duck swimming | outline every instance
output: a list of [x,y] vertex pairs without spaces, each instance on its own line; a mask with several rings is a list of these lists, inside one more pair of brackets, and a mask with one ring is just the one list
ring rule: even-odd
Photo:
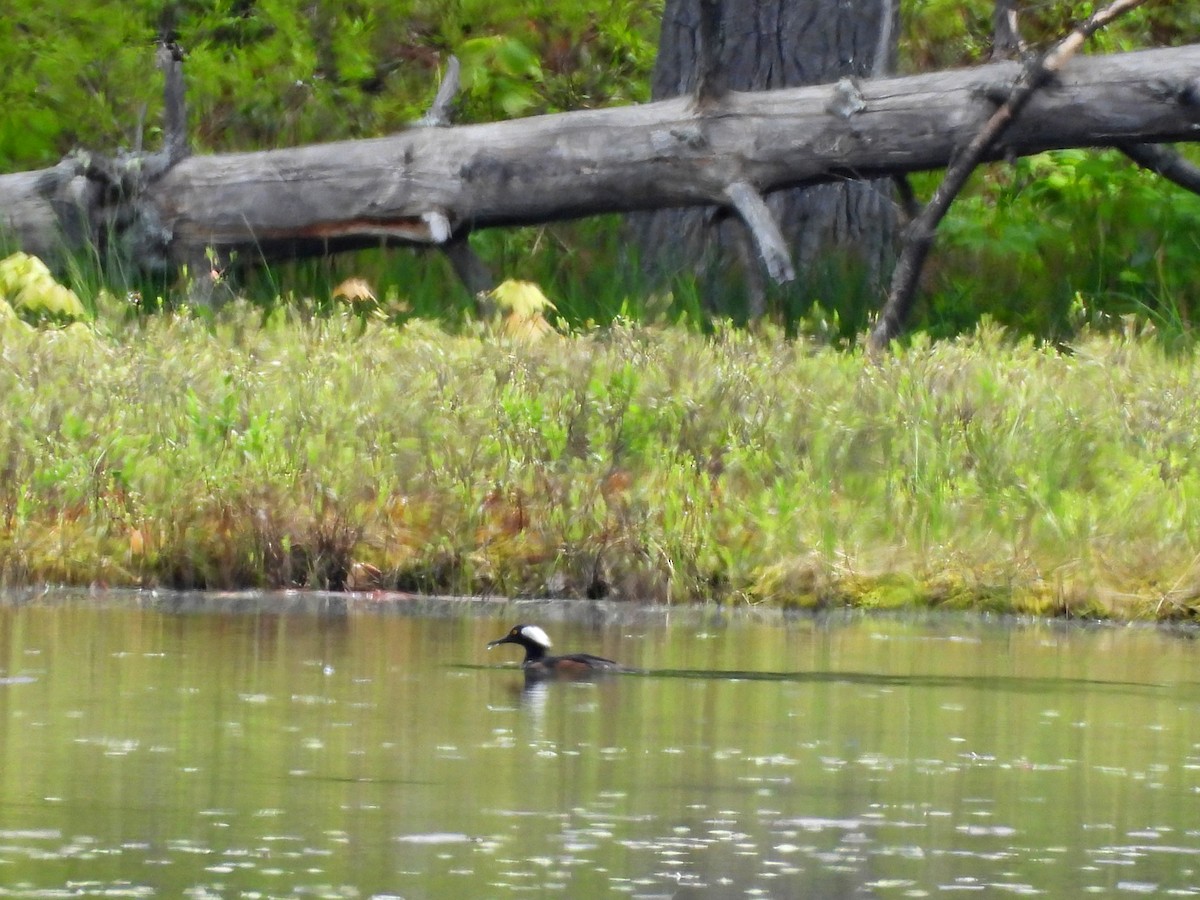
[[559,656],[547,655],[551,642],[545,631],[536,625],[518,624],[512,628],[505,637],[489,642],[488,649],[503,644],[515,644],[525,648],[525,656],[522,665],[528,679],[584,679],[602,674],[620,671],[622,667],[612,660],[586,653],[576,653]]

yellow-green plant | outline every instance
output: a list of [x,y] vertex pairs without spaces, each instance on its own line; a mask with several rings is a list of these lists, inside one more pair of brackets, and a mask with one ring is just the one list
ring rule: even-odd
[[22,252],[18,252],[0,260],[0,302],[4,302],[22,318],[32,322],[47,322],[66,323],[84,318],[86,314],[82,304],[74,292],[58,282],[45,264],[38,258]]

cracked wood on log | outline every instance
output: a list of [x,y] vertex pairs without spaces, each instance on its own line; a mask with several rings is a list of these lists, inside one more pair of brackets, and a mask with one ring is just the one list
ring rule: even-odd
[[[603,213],[686,205],[731,205],[730,186],[742,184],[762,192],[849,177],[876,176],[943,167],[980,129],[1022,71],[1018,62],[1002,62],[971,69],[856,82],[858,101],[850,111],[834,107],[841,84],[724,95],[699,111],[689,97],[639,105],[446,128],[412,128],[388,137],[261,152],[196,156],[181,160],[133,197],[112,199],[65,167],[0,176],[0,230],[25,250],[43,255],[78,246],[82,231],[99,217],[79,204],[120,203],[137,205],[136,215],[107,217],[150,230],[125,241],[146,269],[182,263],[207,247],[257,260],[390,243],[440,245],[476,228],[537,223]],[[1200,44],[1184,47],[1078,58],[1038,93],[987,156],[992,159],[1062,148],[1186,140],[1200,138]]]

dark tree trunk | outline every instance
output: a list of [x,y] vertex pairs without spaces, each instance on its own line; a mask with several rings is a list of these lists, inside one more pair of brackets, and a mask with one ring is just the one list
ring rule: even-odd
[[[835,82],[844,77],[877,77],[890,71],[896,44],[896,0],[720,0],[721,17],[719,58],[721,86],[733,90],[760,90]],[[896,217],[891,179],[858,180],[776,192],[767,201],[792,249],[799,277],[788,289],[789,304],[804,308],[814,300],[831,303],[829,279],[857,272],[864,299],[873,307],[893,256]],[[666,209],[634,216],[632,226],[647,273],[657,281],[685,271],[701,275],[708,302],[719,306],[723,289],[744,290],[751,315],[764,312],[766,283],[742,221],[714,209]],[[655,100],[694,92],[700,53],[702,0],[667,0],[652,91]]]

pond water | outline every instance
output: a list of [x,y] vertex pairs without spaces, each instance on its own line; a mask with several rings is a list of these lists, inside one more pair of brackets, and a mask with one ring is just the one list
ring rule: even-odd
[[[1200,652],[1191,632],[958,618],[809,618],[588,604],[384,603],[293,595],[259,598],[142,595],[114,600],[44,598],[0,607],[0,896],[370,897],[655,897],[1198,896],[1200,892]],[[588,650],[644,670],[595,683],[524,686],[516,647],[484,648],[517,621],[540,622],[562,650]]]

